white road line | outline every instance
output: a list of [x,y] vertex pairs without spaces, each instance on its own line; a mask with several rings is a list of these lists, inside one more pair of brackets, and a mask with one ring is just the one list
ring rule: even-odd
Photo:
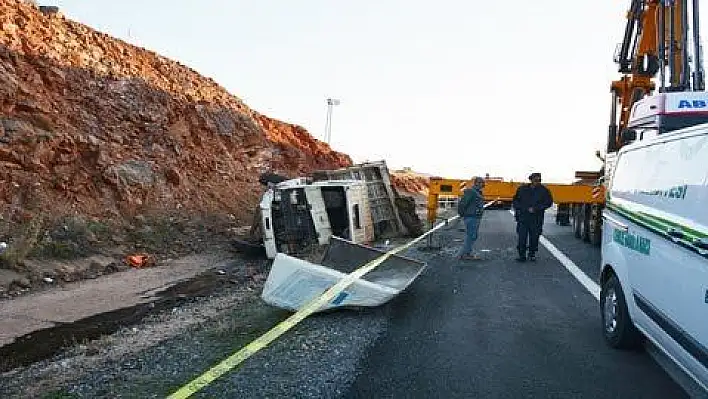
[[[572,274],[595,298],[598,302],[600,299],[600,286],[590,278],[569,258],[554,245],[545,237],[541,235],[539,242]],[[510,210],[510,214],[514,214],[513,210]]]
[[[676,365],[677,364],[665,350],[660,347],[652,340],[648,340],[645,346],[649,354],[667,373],[676,382],[688,393],[693,397],[698,397],[703,395],[702,386],[699,386],[686,370]],[[541,236],[539,241],[547,250],[553,254],[556,258],[599,302],[600,299],[600,286],[587,276],[580,268],[545,237]],[[513,214],[513,210],[509,211]]]
[[539,242],[556,257],[556,258],[599,302],[600,298],[600,286],[590,278],[571,260],[556,247],[545,237],[541,236]]

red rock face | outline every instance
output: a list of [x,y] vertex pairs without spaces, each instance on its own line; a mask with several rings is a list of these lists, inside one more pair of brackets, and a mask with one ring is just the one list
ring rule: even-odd
[[43,15],[34,7],[17,0],[0,0],[0,209],[3,215],[20,216],[28,209],[44,209],[53,212],[68,212],[100,217],[114,217],[147,209],[180,209],[189,211],[231,213],[240,218],[247,217],[262,191],[257,181],[259,173],[271,171],[289,176],[306,174],[314,169],[336,168],[351,165],[351,158],[316,140],[304,128],[269,118],[254,111],[213,81],[178,63],[141,48],[135,47],[58,15]]
[[397,171],[393,171],[391,174],[392,184],[397,188],[395,189],[409,193],[414,193],[424,195],[428,195],[428,190],[429,178],[423,175],[409,172]]

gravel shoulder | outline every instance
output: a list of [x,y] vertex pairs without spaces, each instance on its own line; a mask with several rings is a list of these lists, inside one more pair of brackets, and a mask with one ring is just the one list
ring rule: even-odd
[[29,333],[63,323],[69,323],[98,314],[153,301],[156,293],[181,281],[187,280],[206,270],[216,268],[228,261],[228,253],[212,253],[203,255],[194,255],[167,262],[158,267],[138,270],[134,269],[101,277],[97,279],[71,283],[55,289],[3,301],[0,311],[0,346],[10,344],[17,338]]
[[[90,342],[81,342],[56,357],[0,375],[0,397],[74,397],[85,398],[163,397],[182,386],[288,317],[290,313],[267,305],[259,297],[271,262],[262,262],[253,274],[263,277],[248,280],[245,285],[223,285],[220,290],[206,297],[189,299],[172,308],[164,310],[146,319],[140,324]],[[198,393],[194,397],[335,397],[343,395],[356,377],[357,366],[377,340],[385,333],[391,317],[391,306],[386,305],[376,308],[338,310],[311,316],[242,364],[238,369],[226,374]],[[435,255],[409,249],[404,255],[420,259]],[[389,242],[391,246],[405,243],[407,239],[396,239]],[[407,296],[405,291],[397,299]]]
[[[140,325],[87,344],[80,344],[54,359],[3,374],[0,378],[0,396],[5,397],[151,398],[164,397],[262,334],[291,314],[269,306],[260,299],[261,283],[255,283],[244,289],[236,289],[212,297],[199,299],[151,318]],[[357,364],[374,342],[385,330],[387,319],[387,307],[373,309],[351,310],[319,314],[307,319],[247,361],[237,371],[226,374],[194,397],[328,397],[339,396],[353,381]]]

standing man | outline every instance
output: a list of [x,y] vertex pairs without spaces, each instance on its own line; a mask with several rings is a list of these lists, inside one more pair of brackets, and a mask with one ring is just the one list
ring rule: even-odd
[[483,178],[476,176],[473,180],[473,186],[464,190],[463,195],[459,200],[457,210],[460,217],[463,221],[465,226],[466,232],[465,240],[463,246],[458,254],[458,259],[463,260],[478,260],[481,258],[477,255],[471,255],[472,247],[477,239],[480,224],[484,209],[484,200],[482,192],[485,182]]
[[529,261],[536,261],[536,254],[544,220],[544,214],[545,210],[551,207],[553,203],[551,192],[541,183],[541,173],[532,173],[529,177],[531,183],[520,186],[517,190],[513,199],[513,206],[515,210],[515,217],[517,224],[518,243],[517,247],[519,256],[516,261],[525,262],[527,259],[527,248]]

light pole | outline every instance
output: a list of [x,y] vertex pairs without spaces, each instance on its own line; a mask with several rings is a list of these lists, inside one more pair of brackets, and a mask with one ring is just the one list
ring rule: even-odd
[[327,101],[327,112],[324,138],[326,143],[330,144],[331,134],[331,129],[332,119],[333,107],[340,104],[340,100],[331,98],[327,98],[326,103]]

